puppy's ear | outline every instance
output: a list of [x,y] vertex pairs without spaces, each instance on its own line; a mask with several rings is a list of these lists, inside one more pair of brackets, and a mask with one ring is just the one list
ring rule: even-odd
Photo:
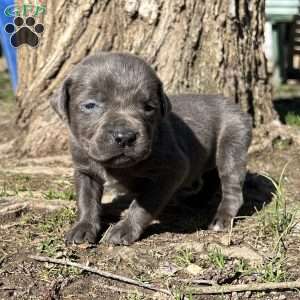
[[169,113],[172,109],[171,103],[168,97],[164,92],[163,88],[161,86],[160,96],[160,100],[161,112],[163,117]]
[[67,78],[64,82],[63,84],[53,96],[52,96],[50,100],[50,104],[54,110],[59,116],[62,120],[68,123],[69,123],[70,120],[69,115],[69,105],[70,97],[69,90],[72,83],[72,79],[71,78]]

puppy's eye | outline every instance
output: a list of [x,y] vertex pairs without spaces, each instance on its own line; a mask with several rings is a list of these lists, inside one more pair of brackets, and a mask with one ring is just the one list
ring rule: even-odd
[[144,111],[149,114],[153,112],[154,112],[156,107],[152,105],[148,104],[145,104],[144,107]]
[[80,104],[80,107],[81,111],[88,113],[92,112],[96,110],[98,110],[99,106],[95,101],[91,100],[84,102]]
[[84,104],[84,106],[87,110],[91,110],[95,108],[96,107],[96,103],[91,102],[91,103]]

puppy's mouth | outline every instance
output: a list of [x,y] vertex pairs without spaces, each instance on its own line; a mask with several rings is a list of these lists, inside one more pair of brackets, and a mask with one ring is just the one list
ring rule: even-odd
[[123,151],[119,151],[115,153],[112,152],[112,151],[105,154],[103,153],[99,154],[92,152],[94,151],[89,150],[89,155],[92,159],[97,161],[103,165],[108,167],[115,168],[124,168],[135,165],[141,161],[142,161],[149,157],[150,153],[151,153],[151,149],[149,148],[150,149],[145,149],[139,153],[135,152],[130,149],[124,149]]

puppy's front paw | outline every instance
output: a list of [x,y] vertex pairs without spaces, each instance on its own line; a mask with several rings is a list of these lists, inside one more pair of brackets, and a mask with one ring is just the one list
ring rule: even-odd
[[97,243],[99,235],[99,230],[96,225],[91,224],[87,222],[78,222],[78,223],[74,225],[72,229],[65,235],[65,243],[68,245],[75,243],[75,244],[79,244],[87,242],[93,244]]
[[131,222],[126,219],[121,221],[120,221],[109,230],[105,239],[106,242],[110,244],[117,245],[129,245],[136,241],[140,236],[141,234],[141,230],[132,226]]
[[232,218],[233,217],[225,213],[217,213],[213,220],[209,226],[208,229],[215,231],[223,231],[230,227],[231,222]]

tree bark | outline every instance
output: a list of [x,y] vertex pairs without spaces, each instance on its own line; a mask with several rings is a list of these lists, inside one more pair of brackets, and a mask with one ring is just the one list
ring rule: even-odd
[[42,36],[39,47],[35,49],[24,47],[19,48],[19,86],[17,96],[18,109],[17,126],[22,129],[23,134],[19,139],[19,151],[30,156],[39,156],[56,153],[67,149],[67,135],[63,125],[49,106],[48,99],[61,83],[72,67],[87,55],[101,50],[108,51],[126,51],[139,55],[152,65],[164,83],[167,92],[172,93],[189,91],[207,93],[221,93],[234,98],[241,106],[243,110],[252,113],[255,127],[271,122],[276,117],[272,107],[271,88],[268,80],[265,57],[262,50],[264,22],[264,0],[75,0],[46,0],[47,14],[37,19],[46,26]]

